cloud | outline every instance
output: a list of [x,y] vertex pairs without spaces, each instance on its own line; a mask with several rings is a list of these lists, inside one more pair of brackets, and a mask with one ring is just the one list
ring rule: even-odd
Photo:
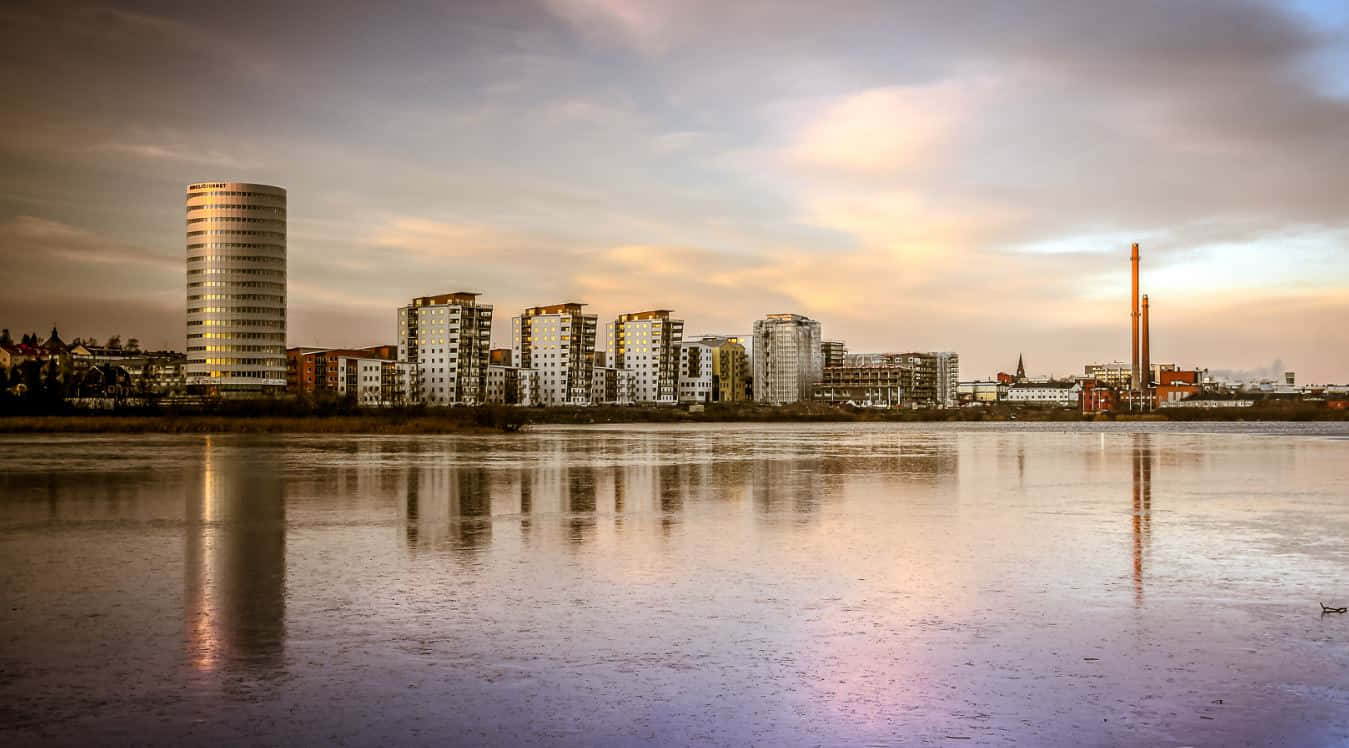
[[1099,4],[1040,1],[1003,5],[968,0],[904,5],[868,0],[810,3],[557,0],[400,6],[380,17],[302,1],[281,6],[147,4],[135,10],[19,1],[0,10],[7,108],[0,116],[0,252],[17,287],[3,304],[11,317],[69,298],[89,320],[115,295],[152,299],[144,326],[181,335],[182,186],[219,172],[289,187],[293,340],[334,344],[388,338],[394,308],[413,296],[468,286],[498,306],[498,334],[522,306],[577,297],[602,316],[653,306],[674,307],[692,330],[744,330],[768,311],[812,313],[854,349],[955,348],[972,374],[1008,368],[1023,347],[1033,366],[1064,373],[1088,359],[1124,357],[1128,242],[1143,241],[1159,346],[1192,363],[1247,367],[1279,355],[1309,378],[1349,378],[1343,339],[1349,154],[1349,102],[1326,87],[1327,78],[1349,79],[1344,32],[1270,5],[1213,1]]
[[796,162],[807,167],[865,175],[898,175],[923,164],[939,160],[941,155],[934,151],[956,140],[958,129],[970,114],[972,96],[966,84],[947,83],[933,86],[876,88],[844,96],[825,106],[823,112],[800,133],[791,148],[790,156]]
[[150,159],[158,159],[227,167],[233,169],[245,169],[254,167],[224,153],[209,150],[203,151],[186,146],[174,146],[122,143],[106,143],[94,147],[93,151]]
[[164,253],[105,240],[94,232],[57,221],[34,216],[20,215],[0,225],[0,246],[31,258],[40,257],[44,264],[59,265],[49,260],[57,259],[84,264],[105,265],[143,265],[161,269],[173,268],[179,270],[183,268]]
[[676,0],[542,0],[542,7],[570,25],[578,32],[588,37],[617,42],[648,54],[656,54],[666,51],[673,43],[676,21],[683,15],[681,6],[688,6]]

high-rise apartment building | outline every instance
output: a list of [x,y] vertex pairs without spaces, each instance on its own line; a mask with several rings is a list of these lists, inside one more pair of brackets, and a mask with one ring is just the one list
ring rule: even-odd
[[186,187],[186,276],[187,348],[186,383],[192,390],[227,396],[236,396],[283,390],[286,385],[286,253],[287,245],[286,190],[275,186],[233,182],[201,182]]
[[608,324],[606,362],[608,366],[633,372],[636,384],[636,402],[641,403],[674,404],[677,400],[676,358],[683,335],[683,321],[670,318],[670,310],[653,310],[619,315],[616,320]]
[[811,397],[813,385],[822,378],[821,326],[819,322],[797,314],[774,314],[754,323],[753,393],[756,401],[779,405],[805,400]]
[[538,372],[537,402],[544,405],[587,405],[590,401],[592,385],[593,357],[597,327],[597,316],[583,313],[583,303],[564,303],[555,305],[527,308],[512,321],[512,356],[514,364],[521,369],[532,369]]
[[415,364],[416,380],[414,386],[418,401],[432,406],[477,405],[485,403],[493,306],[478,303],[476,293],[462,292],[415,298],[398,312],[398,360]]

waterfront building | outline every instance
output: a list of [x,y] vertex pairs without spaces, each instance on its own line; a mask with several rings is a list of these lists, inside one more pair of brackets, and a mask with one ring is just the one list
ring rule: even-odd
[[677,399],[676,390],[677,378],[675,361],[683,335],[684,320],[672,319],[669,310],[651,310],[620,315],[607,326],[606,364],[612,367],[633,372],[636,383],[636,399],[637,403],[674,404]]
[[1173,365],[1168,365],[1168,368],[1162,369],[1155,380],[1157,384],[1153,392],[1154,406],[1159,406],[1168,403],[1174,403],[1196,397],[1201,393],[1202,383],[1202,373],[1198,370],[1181,370]]
[[496,405],[508,405],[529,406],[537,403],[539,373],[532,369],[526,369],[504,364],[489,364],[487,375],[486,403]]
[[846,345],[843,341],[822,341],[821,346],[822,364],[825,368],[843,366],[845,357],[847,352]]
[[1081,402],[1082,386],[1076,382],[1061,382],[1057,383],[1031,384],[1017,384],[1007,388],[1004,400],[1009,403],[1032,405],[1044,405],[1075,406]]
[[361,407],[377,407],[384,405],[382,379],[383,361],[377,358],[351,357],[344,357],[337,358],[337,386],[336,391],[339,396],[349,397]]
[[295,394],[304,392],[313,393],[317,387],[317,378],[314,360],[307,355],[327,349],[316,347],[294,347],[286,349],[287,364],[286,385],[286,391]]
[[956,406],[958,398],[959,376],[959,356],[953,352],[915,352],[901,354],[902,359],[911,365],[912,374],[907,396],[911,404],[916,407],[948,408]]
[[118,344],[101,346],[85,344],[76,340],[64,350],[63,360],[68,362],[70,371],[78,378],[96,369],[105,375],[114,368],[124,372],[130,381],[130,392],[146,395],[161,395],[183,393],[186,385],[186,355],[173,351],[143,351],[137,345],[123,346]]
[[749,383],[752,376],[748,354],[743,344],[743,339],[736,337],[717,337],[716,355],[713,362],[714,398],[720,402],[736,402],[749,400]]
[[1121,391],[1127,391],[1105,381],[1091,377],[1080,377],[1077,381],[1081,388],[1081,413],[1086,414],[1106,413],[1115,411],[1123,398]]
[[911,366],[906,362],[891,360],[850,365],[844,364],[824,368],[821,381],[813,387],[814,400],[832,404],[874,408],[899,408],[905,403],[904,390],[911,378]]
[[955,407],[959,398],[959,356],[952,352],[916,352],[912,353],[879,353],[849,354],[844,358],[847,366],[903,366],[908,372],[904,390],[905,405],[912,407],[939,408]]
[[634,371],[604,366],[593,367],[591,402],[596,405],[631,405],[636,402],[637,392],[637,379]]
[[487,371],[489,363],[493,306],[477,302],[478,293],[460,291],[440,295],[415,298],[398,312],[398,359],[416,365],[416,396],[419,402],[434,406],[475,405],[484,403]]
[[959,377],[959,356],[953,352],[946,351],[923,354],[935,360],[935,398],[937,407],[946,408],[955,407],[958,399],[957,392]]
[[754,323],[753,393],[756,401],[777,405],[788,404],[811,398],[813,387],[822,377],[821,328],[819,322],[798,314],[773,314]]
[[326,393],[334,397],[352,397],[360,406],[373,407],[406,406],[420,401],[416,386],[416,363],[393,360],[397,348],[389,344],[357,349],[333,349],[301,347],[287,349],[287,371],[288,389],[296,394],[319,395]]
[[[752,370],[747,345],[750,339],[746,336],[730,335],[706,335],[692,336],[691,342],[711,345],[711,376],[712,402],[738,402],[751,400]],[[688,389],[680,385],[680,402],[694,402],[686,397],[685,391],[700,389],[691,383]],[[686,368],[679,373],[680,382],[686,376],[693,376],[692,369]],[[681,368],[687,364],[686,354],[681,354]]]
[[418,383],[418,366],[411,362],[381,358],[381,391],[382,405],[400,407],[419,404]]
[[201,182],[186,188],[187,344],[186,384],[196,391],[225,396],[247,396],[280,391],[286,386],[286,190],[275,186],[233,182]]
[[679,403],[709,403],[714,401],[720,393],[714,372],[717,349],[716,341],[712,339],[684,341],[679,344],[677,356],[677,377],[678,397]]
[[1009,385],[997,379],[960,382],[957,389],[958,400],[962,402],[986,403],[994,403],[999,401],[1005,396]]
[[1084,375],[1103,384],[1122,389],[1131,389],[1133,381],[1133,364],[1122,362],[1088,364],[1084,366]]
[[592,386],[593,357],[597,327],[597,315],[585,314],[581,303],[563,303],[554,305],[527,308],[512,321],[512,357],[515,365],[523,369],[535,369],[538,373],[538,389],[535,395],[537,402],[544,405],[589,405]]
[[[1254,406],[1255,401],[1248,399],[1207,399],[1193,398],[1191,399],[1164,399],[1159,402],[1158,407],[1163,409],[1178,408],[1226,409],[1231,408],[1248,408]],[[1349,401],[1327,401],[1327,407],[1332,409],[1341,410],[1347,409]]]
[[343,358],[381,359],[386,357],[380,347],[359,349],[298,347],[286,349],[288,388],[297,394],[339,393],[345,374],[345,367],[340,363]]

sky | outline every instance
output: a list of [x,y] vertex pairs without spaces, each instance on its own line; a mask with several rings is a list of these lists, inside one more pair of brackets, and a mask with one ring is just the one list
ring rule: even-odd
[[1153,361],[1234,372],[1298,371],[1299,382],[1349,382],[1349,10],[1340,2],[1246,3],[1223,0],[1100,2],[827,2],[564,0],[399,3],[73,3],[17,1],[0,7],[0,301],[0,326],[75,336],[139,338],[143,346],[185,347],[184,186],[221,179],[275,184],[289,189],[289,344],[345,347],[396,341],[395,309],[415,296],[472,289],[495,307],[495,342],[505,346],[511,317],[526,306],[579,300],[604,322],[621,312],[673,308],[691,333],[744,333],[765,313],[806,313],[853,352],[956,350],[965,379],[1011,370],[1023,353],[1029,374],[1078,374],[1085,362],[1129,359],[1129,243],[1142,244],[1144,289],[1151,301]]

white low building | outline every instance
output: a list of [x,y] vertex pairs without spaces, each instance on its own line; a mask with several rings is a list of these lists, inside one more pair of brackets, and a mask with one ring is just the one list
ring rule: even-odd
[[1079,404],[1081,395],[1081,385],[1077,383],[1065,384],[1019,384],[1008,387],[1004,399],[1008,403],[1072,406]]
[[416,385],[416,365],[409,362],[400,362],[368,357],[340,356],[334,360],[336,371],[336,392],[340,395],[353,397],[358,405],[365,407],[380,407],[403,406],[420,402]]

